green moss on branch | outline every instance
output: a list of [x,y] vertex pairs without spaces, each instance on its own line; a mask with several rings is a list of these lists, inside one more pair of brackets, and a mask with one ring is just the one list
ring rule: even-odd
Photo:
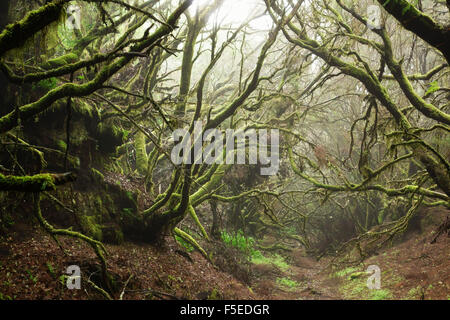
[[185,232],[178,228],[174,228],[174,234],[178,236],[184,240],[189,243],[204,256],[207,260],[211,262],[211,260],[207,253],[206,252],[198,243],[194,238]]
[[[135,55],[127,55],[112,62],[104,67],[93,80],[81,85],[77,85],[72,83],[65,84],[50,91],[39,100],[23,106],[18,109],[22,120],[28,119],[42,112],[48,108],[54,103],[59,100],[66,97],[79,97],[86,96],[93,93],[102,86],[105,81],[115,74],[131,61],[134,59]],[[171,33],[176,26],[175,24],[181,15],[191,4],[193,0],[189,0],[182,3],[172,14],[167,21],[167,25],[164,25],[157,29],[152,35],[137,43],[129,50],[133,52],[140,52],[147,48],[151,47],[161,39]],[[6,132],[17,126],[17,115],[15,110],[0,118],[0,133]],[[2,51],[1,36],[0,37],[0,56]]]
[[36,10],[30,12],[21,20],[7,26],[0,35],[0,56],[4,55],[9,50],[23,46],[27,39],[31,38],[33,35],[60,18],[63,6],[68,0],[57,0],[46,5]]
[[76,176],[72,173],[58,174],[40,174],[32,176],[6,176],[0,173],[0,191],[12,191],[31,192],[35,192],[50,191],[55,190],[57,185],[61,185],[75,180]]

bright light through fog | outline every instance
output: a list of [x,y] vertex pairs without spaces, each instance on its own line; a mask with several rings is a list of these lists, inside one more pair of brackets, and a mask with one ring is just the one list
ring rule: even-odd
[[[212,26],[216,21],[223,26],[238,26],[250,18],[264,13],[265,9],[265,3],[261,0],[224,0],[224,2],[218,11],[212,15],[209,21],[209,25]],[[249,25],[252,28],[256,30],[267,30],[271,28],[272,22],[270,16],[266,15],[252,21]],[[200,7],[200,9],[214,1],[211,0],[194,0],[189,13],[194,14]]]

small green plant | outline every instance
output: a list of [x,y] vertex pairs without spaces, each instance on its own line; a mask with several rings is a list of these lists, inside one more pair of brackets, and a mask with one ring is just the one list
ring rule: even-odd
[[267,257],[263,255],[258,251],[260,255],[254,255],[252,258],[252,263],[257,264],[271,264],[277,267],[283,271],[287,271],[288,270],[290,266],[289,265],[281,255],[277,254]]
[[124,128],[123,133],[124,140],[128,140],[129,136],[131,132],[132,131],[125,130]]
[[56,278],[56,273],[54,269],[54,268],[50,262],[46,262],[46,265],[50,274],[53,278]]
[[0,292],[0,300],[14,300],[8,295],[4,295],[4,294]]
[[124,214],[130,216],[134,215],[133,214],[133,209],[131,208],[124,208],[122,209],[123,213]]
[[255,239],[251,237],[245,237],[243,231],[239,230],[237,233],[233,234],[223,231],[221,235],[224,243],[230,246],[234,247],[238,249],[249,256],[252,263],[257,264],[270,264],[274,265],[283,271],[289,270],[289,265],[281,255],[277,254],[272,255],[267,257],[263,255],[260,250],[255,249]]
[[255,244],[256,242],[254,238],[245,236],[242,230],[239,230],[237,233],[233,234],[223,231],[221,235],[223,242],[229,246],[234,247],[238,249],[242,252],[248,255],[252,259],[250,260],[261,258],[262,254],[259,250],[255,249]]
[[246,237],[241,229],[237,233],[233,234],[229,233],[226,231],[222,231],[222,234],[221,234],[223,242],[230,246],[236,247],[237,248],[241,251],[245,253],[252,253],[255,242],[255,240],[251,237]]
[[182,238],[177,235],[175,235],[175,238],[177,242],[189,252],[191,252],[195,250],[195,249],[191,244],[187,242]]
[[215,287],[211,292],[208,298],[208,300],[220,300],[220,294],[219,292]]
[[34,284],[36,284],[38,280],[37,277],[36,277],[32,274],[30,270],[27,269],[26,271],[28,275],[30,280],[32,280]]
[[347,275],[354,273],[358,271],[358,268],[354,267],[349,267],[344,269],[343,269],[334,273],[334,276],[339,277],[345,277]]
[[275,254],[274,256],[273,254],[272,262],[275,266],[279,267],[281,270],[285,271],[289,269],[289,265],[281,255],[277,254]]
[[66,286],[67,280],[68,279],[68,275],[62,274],[64,275],[59,276],[59,281],[62,286]]
[[132,201],[134,201],[133,193],[129,191],[126,191],[126,195],[128,198],[129,199]]
[[277,278],[276,281],[279,284],[286,287],[293,289],[299,286],[299,283],[291,279],[284,277],[282,278]]
[[62,151],[66,151],[67,147],[66,141],[65,143],[63,140],[58,140],[57,142],[58,148],[62,150]]
[[44,79],[40,81],[36,83],[38,84],[33,84],[32,89],[34,89],[34,90],[38,88],[47,90],[48,91],[53,89],[56,88],[57,84],[57,79],[53,77],[54,78]]
[[382,290],[374,290],[370,292],[369,297],[370,300],[384,300],[392,298],[392,294],[390,291],[385,289],[380,289]]
[[413,288],[408,291],[406,299],[417,299],[420,295],[421,291],[421,287],[420,285],[418,286]]
[[177,282],[179,278],[174,277],[176,276],[168,275],[168,280],[173,282]]

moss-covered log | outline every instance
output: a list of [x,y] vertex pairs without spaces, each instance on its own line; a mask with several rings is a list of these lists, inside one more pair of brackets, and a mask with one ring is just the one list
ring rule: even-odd
[[174,228],[173,233],[174,231],[174,234],[180,237],[184,240],[191,244],[194,248],[200,252],[207,260],[211,262],[211,259],[206,252],[198,243],[194,238],[185,232],[178,228]]
[[75,173],[53,174],[40,174],[32,176],[6,176],[0,173],[0,191],[10,191],[31,192],[35,192],[50,191],[55,190],[57,185],[61,185],[66,183],[75,181],[76,177]]

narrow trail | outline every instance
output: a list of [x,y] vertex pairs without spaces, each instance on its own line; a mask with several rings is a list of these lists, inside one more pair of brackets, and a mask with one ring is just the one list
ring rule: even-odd
[[[359,265],[339,268],[331,272],[327,266],[329,262],[326,258],[319,261],[307,256],[300,250],[295,250],[284,256],[289,263],[285,265],[268,264],[254,265],[255,276],[258,280],[253,287],[255,292],[266,299],[285,300],[339,300],[343,299],[364,300],[383,300],[400,299],[446,300],[450,299],[450,236],[442,235],[435,243],[431,243],[436,234],[436,224],[429,226],[420,233],[414,233],[407,235],[399,242],[390,247],[386,247],[374,255],[366,259]],[[372,290],[368,288],[367,282],[371,274],[366,272],[368,266],[379,266],[381,289]]]
[[[329,264],[326,258],[319,261],[307,256],[303,249],[295,249],[287,254],[268,256],[264,263],[252,264],[252,280],[249,286],[227,272],[220,271],[197,252],[190,252],[190,260],[179,253],[180,248],[171,237],[162,249],[150,245],[126,242],[121,245],[106,245],[108,252],[108,267],[125,299],[143,300],[154,299],[176,299],[199,300],[205,299],[234,300],[311,300],[372,299],[376,300],[397,299],[437,299],[446,300],[450,298],[450,238],[443,234],[433,245],[431,241],[436,235],[436,226],[431,225],[420,233],[411,234],[400,242],[365,260],[363,264],[330,271],[325,267]],[[64,279],[66,267],[75,264],[80,265],[84,276],[94,275],[98,270],[95,254],[85,243],[69,238],[61,238],[60,242],[69,254],[64,254],[54,240],[39,228],[18,223],[0,245],[0,299],[101,299],[97,292],[84,282],[82,290],[67,290]],[[370,290],[366,287],[368,275],[364,272],[370,264],[381,268],[381,290]]]
[[342,295],[339,293],[338,280],[329,277],[328,273],[324,269],[327,263],[315,261],[312,257],[298,256],[298,251],[293,254],[289,255],[292,260],[292,264],[285,268],[281,268],[274,266],[255,266],[254,269],[257,275],[260,279],[255,287],[256,292],[261,293],[269,299],[280,300],[330,300],[343,299]]

